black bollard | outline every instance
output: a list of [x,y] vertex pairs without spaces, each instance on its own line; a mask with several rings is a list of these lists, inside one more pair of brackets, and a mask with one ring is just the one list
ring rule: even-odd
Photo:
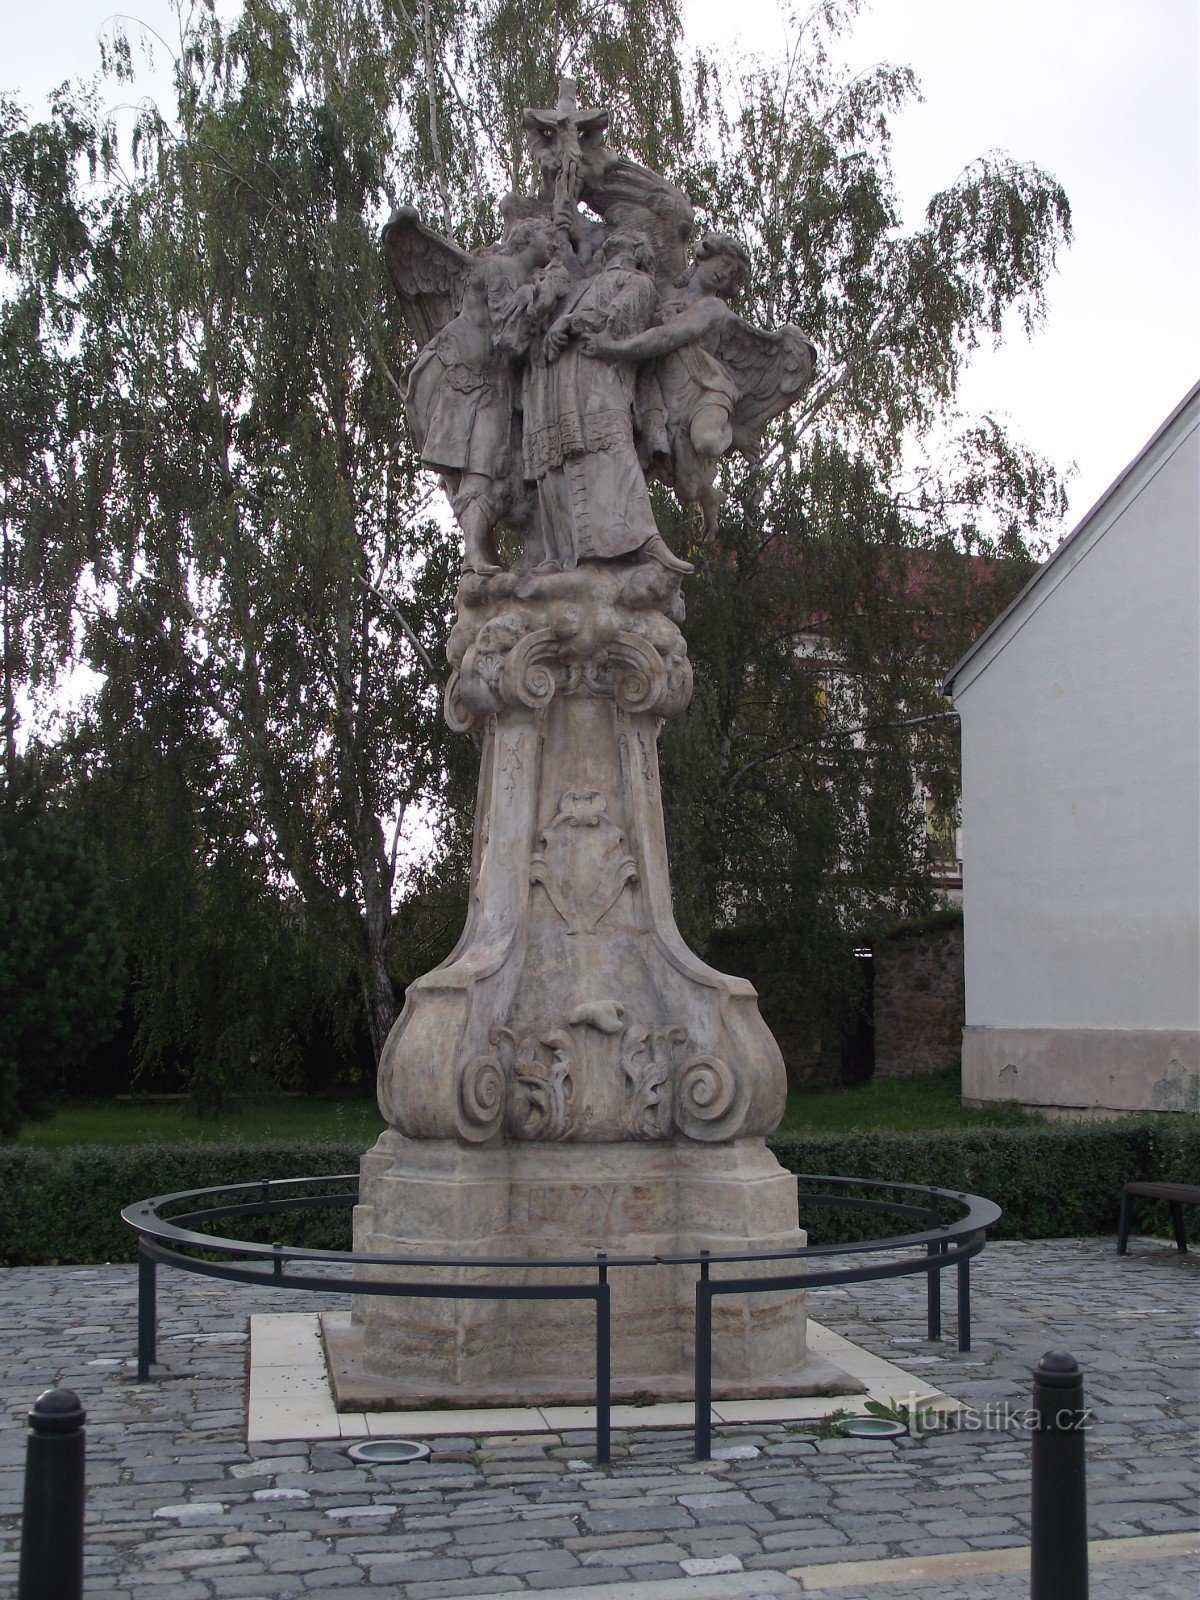
[[39,1396],[29,1414],[18,1590],[18,1600],[81,1600],[83,1589],[83,1548],[86,1414],[77,1395],[67,1389],[49,1389]]
[[1031,1600],[1087,1600],[1088,1592],[1085,1439],[1087,1413],[1083,1405],[1082,1373],[1073,1355],[1053,1351],[1044,1355],[1034,1372],[1032,1460]]

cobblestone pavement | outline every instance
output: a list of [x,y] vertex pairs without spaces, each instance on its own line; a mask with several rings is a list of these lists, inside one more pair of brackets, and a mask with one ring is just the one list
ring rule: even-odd
[[[247,1318],[254,1311],[318,1310],[318,1297],[231,1287],[163,1269],[159,1278],[161,1379],[140,1386],[131,1367],[136,1275],[130,1266],[11,1269],[0,1276],[0,1357],[6,1427],[0,1437],[0,1588],[15,1587],[27,1406],[51,1382],[76,1389],[88,1410],[87,1600],[360,1600],[365,1591],[413,1600],[540,1591],[553,1597],[586,1585],[612,1600],[824,1595],[830,1600],[977,1600],[1027,1596],[1028,1578],[1017,1573],[884,1582],[847,1579],[843,1563],[1019,1547],[1029,1540],[1029,1437],[998,1425],[1000,1408],[1028,1404],[1031,1367],[1046,1349],[1069,1349],[1080,1359],[1095,1420],[1087,1439],[1090,1537],[1107,1541],[1197,1528],[1197,1377],[1195,1312],[1200,1260],[1160,1242],[1137,1243],[1119,1260],[1110,1240],[990,1245],[973,1269],[975,1352],[924,1341],[923,1286],[912,1279],[812,1293],[809,1308],[821,1321],[974,1407],[986,1427],[897,1444],[817,1438],[795,1426],[728,1427],[713,1442],[723,1459],[694,1464],[687,1432],[617,1432],[611,1469],[591,1464],[591,1434],[440,1439],[429,1462],[401,1469],[358,1469],[332,1444],[245,1445]],[[1196,1600],[1196,1558],[1155,1554],[1147,1560],[1093,1562],[1092,1599]]]

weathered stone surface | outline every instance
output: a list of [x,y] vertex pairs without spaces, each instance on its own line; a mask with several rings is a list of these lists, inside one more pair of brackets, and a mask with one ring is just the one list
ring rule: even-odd
[[[729,306],[750,269],[746,249],[728,235],[705,234],[686,263],[695,215],[685,194],[606,146],[607,111],[581,110],[568,81],[556,109],[525,114],[541,191],[507,198],[502,242],[470,256],[400,210],[385,231],[385,257],[419,349],[406,389],[407,414],[423,463],[439,473],[463,532],[464,556],[445,705],[451,727],[481,736],[482,751],[469,917],[455,952],[410,987],[379,1064],[379,1102],[389,1128],[363,1162],[355,1247],[378,1254],[501,1258],[783,1250],[801,1246],[794,1184],[761,1143],[781,1117],[786,1087],[782,1059],[747,982],[712,969],[684,945],[672,913],[656,746],[662,720],[683,714],[692,696],[680,579],[693,569],[667,548],[653,519],[648,475],[700,505],[710,532],[717,517],[716,467],[730,449],[751,453],[765,424],[799,398],[813,375],[814,348],[798,329],[756,330]],[[365,1297],[357,1316],[363,1373],[392,1380],[403,1399],[588,1397],[594,1358],[590,1303]],[[694,1267],[614,1276],[614,1374],[619,1391],[679,1392],[690,1375]],[[718,1378],[746,1393],[795,1373],[805,1359],[802,1295],[716,1301]],[[521,555],[506,571],[494,544],[499,526],[520,535]],[[546,1274],[496,1268],[504,1281],[546,1282]],[[441,1282],[481,1281],[473,1268],[439,1271]]]
[[[363,1199],[356,1214],[356,1235],[364,1249],[408,1256],[576,1258],[589,1252],[649,1256],[792,1248],[797,1237],[795,1184],[758,1139],[708,1146],[681,1140],[583,1144],[498,1142],[473,1148],[454,1141],[407,1140],[389,1131],[364,1165]],[[395,1404],[429,1398],[502,1403],[523,1399],[590,1401],[594,1396],[594,1312],[590,1301],[405,1300],[365,1296],[357,1311],[366,1335],[362,1352],[346,1353],[356,1375],[394,1376]],[[688,1395],[693,1378],[694,1267],[654,1266],[610,1271],[614,1395]],[[818,1366],[810,1376],[799,1371],[805,1361],[802,1297],[793,1293],[718,1297],[714,1303],[715,1380],[724,1396],[828,1389],[834,1373]],[[576,1268],[422,1269],[424,1281],[587,1284],[595,1274]],[[389,1404],[386,1392],[372,1387],[366,1399],[352,1381],[338,1400],[348,1410]]]

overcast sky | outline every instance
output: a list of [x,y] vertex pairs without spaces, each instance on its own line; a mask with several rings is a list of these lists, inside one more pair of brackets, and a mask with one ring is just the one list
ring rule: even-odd
[[[965,405],[1007,416],[1023,439],[1063,468],[1077,462],[1067,528],[1079,520],[1200,375],[1200,9],[1192,0],[878,0],[842,43],[847,64],[856,70],[885,59],[914,67],[926,97],[897,124],[895,158],[908,224],[918,222],[929,195],[948,184],[973,157],[993,148],[1041,165],[1064,183],[1074,210],[1075,241],[1051,290],[1049,319],[1031,342],[1014,326],[1001,352],[980,351],[967,378]],[[54,84],[96,69],[98,34],[114,11],[104,0],[43,0],[8,10],[0,84],[35,108]],[[712,47],[772,50],[783,38],[785,7],[772,0],[683,0],[693,40]],[[167,0],[130,0],[128,11],[170,37],[176,29]]]
[[[847,64],[858,70],[883,59],[913,66],[926,97],[896,124],[895,162],[908,224],[918,224],[929,196],[948,185],[972,158],[994,148],[1037,164],[1059,179],[1071,200],[1075,239],[1050,290],[1050,316],[1031,341],[1014,324],[1000,352],[979,351],[967,378],[963,402],[972,409],[1004,413],[1024,440],[1063,468],[1077,462],[1067,529],[1091,506],[1200,376],[1200,10],[1194,0],[876,0],[843,43]],[[689,17],[698,40],[727,45],[734,11],[741,46],[767,49],[781,38],[786,8],[771,0],[689,0]]]

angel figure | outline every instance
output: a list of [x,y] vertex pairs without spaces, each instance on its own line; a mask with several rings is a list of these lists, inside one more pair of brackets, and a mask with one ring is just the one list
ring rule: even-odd
[[721,497],[714,480],[720,458],[734,448],[753,458],[763,427],[798,398],[811,380],[816,352],[801,330],[789,325],[777,331],[758,330],[735,313],[728,303],[745,286],[751,264],[745,248],[730,235],[709,232],[697,244],[693,263],[662,299],[657,326],[622,340],[594,333],[583,340],[583,351],[592,358],[621,363],[651,363],[638,388],[644,451],[656,473],[686,501],[699,501],[706,536],[715,532]]
[[400,208],[384,232],[386,260],[410,329],[422,347],[410,370],[405,398],[408,420],[423,464],[439,473],[464,537],[464,569],[484,573],[500,571],[493,534],[501,519],[519,520],[524,513],[519,441],[515,416],[519,388],[516,365],[547,325],[556,304],[572,281],[559,256],[560,236],[548,222],[535,219],[517,223],[502,243],[473,256],[423,226],[411,208]]

